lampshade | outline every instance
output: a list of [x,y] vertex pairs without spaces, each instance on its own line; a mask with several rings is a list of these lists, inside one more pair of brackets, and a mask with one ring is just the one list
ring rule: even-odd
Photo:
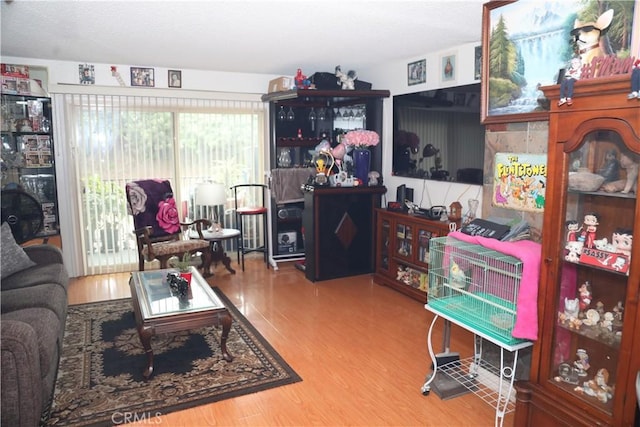
[[196,188],[195,199],[195,204],[202,206],[212,206],[225,205],[227,197],[226,194],[226,189],[224,185],[219,183],[202,183]]

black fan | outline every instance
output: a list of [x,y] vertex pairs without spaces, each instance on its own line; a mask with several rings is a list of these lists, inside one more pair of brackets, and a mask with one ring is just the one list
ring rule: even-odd
[[20,244],[34,238],[41,229],[43,225],[44,217],[41,204],[36,198],[22,190],[13,189],[9,190],[3,190],[1,193],[1,220],[9,224],[16,242]]

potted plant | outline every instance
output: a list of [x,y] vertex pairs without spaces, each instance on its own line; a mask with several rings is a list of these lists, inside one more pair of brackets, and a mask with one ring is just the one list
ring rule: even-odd
[[189,284],[191,283],[191,278],[192,274],[190,270],[191,262],[191,255],[189,252],[185,252],[181,258],[173,259],[171,262],[171,266],[178,269],[180,272],[180,276],[186,279]]

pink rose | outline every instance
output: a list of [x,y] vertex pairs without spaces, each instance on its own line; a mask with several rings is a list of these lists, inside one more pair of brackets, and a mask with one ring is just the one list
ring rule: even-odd
[[161,228],[169,234],[174,234],[180,230],[179,218],[178,211],[176,207],[175,199],[172,197],[158,203],[158,211],[156,218]]

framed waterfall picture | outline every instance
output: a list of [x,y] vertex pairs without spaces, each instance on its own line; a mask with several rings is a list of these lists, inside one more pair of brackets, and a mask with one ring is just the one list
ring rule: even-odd
[[[483,4],[481,85],[482,89],[481,120],[483,124],[548,120],[549,102],[539,87],[557,84],[572,57],[578,52],[582,62],[581,79],[603,77],[587,70],[606,58],[615,62],[608,75],[627,73],[630,68],[625,66],[628,57],[637,56],[640,30],[634,26],[634,17],[637,13],[638,1],[616,1],[604,2],[606,11],[599,11],[592,3],[579,0],[565,0],[561,2],[549,0],[529,1],[499,0]],[[586,46],[580,45],[589,37],[596,37]],[[600,49],[596,54],[591,47],[595,45]]]

